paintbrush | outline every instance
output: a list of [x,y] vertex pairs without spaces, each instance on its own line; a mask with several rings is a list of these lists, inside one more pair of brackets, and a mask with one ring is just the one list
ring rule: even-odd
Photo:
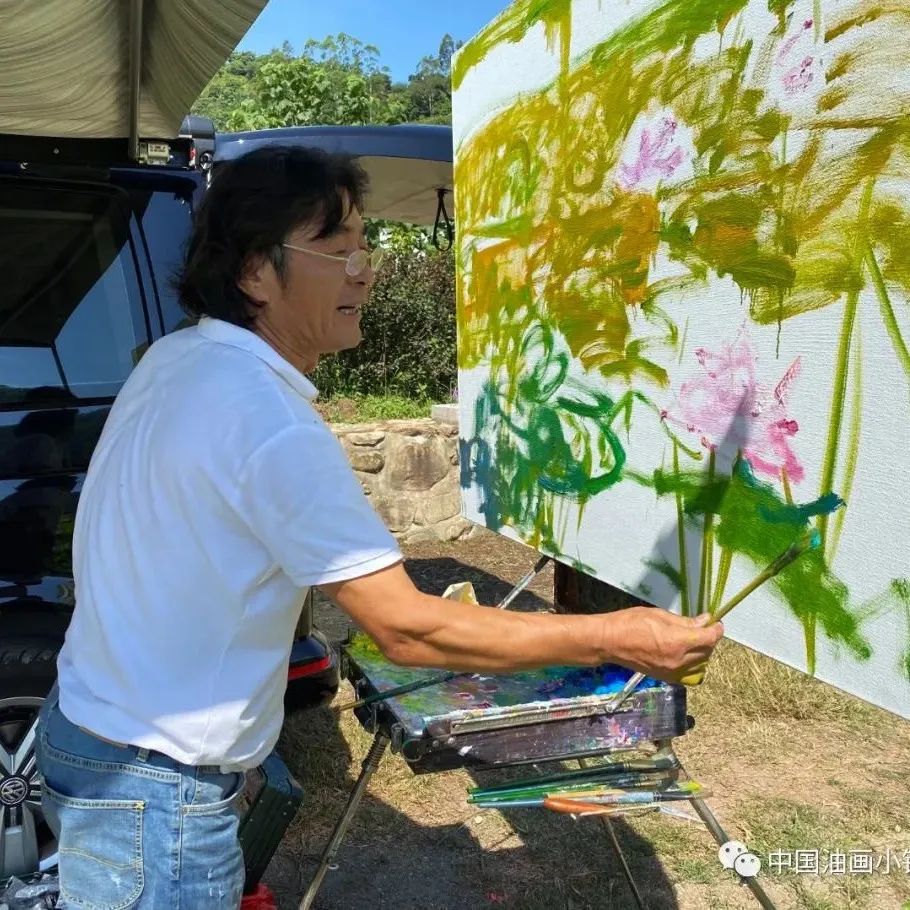
[[659,755],[652,759],[645,759],[617,762],[534,778],[528,778],[483,788],[473,788],[469,790],[469,799],[494,795],[498,793],[561,783],[568,783],[589,777],[599,779],[603,777],[633,773],[644,773],[676,770],[677,764],[668,756]]
[[518,800],[488,800],[476,804],[480,808],[508,809],[513,808],[530,808],[544,806],[547,800],[559,800],[563,802],[576,802],[614,806],[647,804],[668,801],[676,801],[702,799],[710,794],[695,781],[690,781],[662,790],[606,790],[567,796],[555,794]]
[[506,790],[494,793],[467,797],[470,804],[491,800],[511,801],[543,796],[564,796],[603,792],[605,786],[614,789],[653,788],[671,785],[675,782],[675,772],[665,772],[660,775],[631,774],[612,777],[606,780],[602,777],[594,777],[582,780]]
[[[468,678],[477,674],[471,672],[451,671],[444,672],[366,696],[338,707],[337,711],[344,711],[363,707],[453,680],[461,678]],[[550,557],[542,556],[535,564],[533,568],[524,576],[516,584],[497,605],[496,609],[503,610],[507,609],[515,599],[545,567],[550,561]]]
[[[774,577],[806,552],[821,545],[821,536],[816,529],[804,535],[779,556],[764,570],[754,578],[715,612],[711,614],[710,620],[706,623],[706,627],[713,625],[720,621],[748,596],[767,581]],[[603,709],[603,713],[614,714],[646,677],[646,673],[634,673],[623,688]],[[688,677],[683,680],[684,684],[694,684],[695,679],[700,679],[700,675],[696,677]]]
[[593,803],[586,803],[574,800],[563,800],[556,798],[551,798],[544,801],[543,807],[561,814],[576,815],[580,817],[587,816],[598,816],[637,815],[659,810],[661,806],[657,804],[650,804],[631,806],[606,806]]

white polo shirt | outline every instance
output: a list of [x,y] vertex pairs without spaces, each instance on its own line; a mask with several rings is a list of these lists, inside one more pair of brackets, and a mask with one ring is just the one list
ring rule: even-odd
[[255,767],[276,744],[282,723],[288,661],[295,628],[308,586],[360,577],[400,561],[398,545],[367,501],[339,443],[310,403],[317,393],[308,379],[252,332],[219,320],[206,319],[153,344],[119,393],[93,456],[78,506],[73,547],[76,606],[58,661],[61,711],[73,722],[109,739],[159,751],[187,764]]

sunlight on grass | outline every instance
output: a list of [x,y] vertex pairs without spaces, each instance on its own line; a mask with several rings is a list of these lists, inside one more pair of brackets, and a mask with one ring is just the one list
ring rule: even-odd
[[749,720],[775,718],[824,723],[830,722],[869,734],[887,727],[889,715],[814,678],[729,640],[720,641],[703,684],[689,690],[690,708],[694,714],[713,712]]
[[394,395],[385,396],[369,395],[352,397],[336,397],[317,402],[317,409],[328,423],[354,423],[383,420],[424,418],[429,417],[433,402],[429,400],[417,400]]

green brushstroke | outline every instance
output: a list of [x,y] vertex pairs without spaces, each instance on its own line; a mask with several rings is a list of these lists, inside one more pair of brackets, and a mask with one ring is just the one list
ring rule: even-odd
[[[823,457],[820,483],[823,490],[830,490],[833,485],[840,443],[842,421],[847,382],[850,350],[859,297],[859,292],[851,292],[846,299],[837,351],[835,357],[835,369],[832,387],[832,399],[827,440]],[[827,542],[828,517],[823,515],[819,520],[818,527],[823,539],[823,548]]]
[[[853,387],[846,447],[846,459],[842,484],[843,497],[846,502],[850,501],[857,467],[860,444],[860,435],[862,420],[863,381],[862,376],[862,340],[861,323],[857,319],[853,349],[852,377]],[[848,509],[844,508],[837,511],[831,536],[831,552],[836,554]]]
[[828,493],[809,503],[797,505],[793,503],[785,502],[782,507],[777,507],[772,511],[762,510],[762,518],[770,523],[783,522],[790,524],[807,524],[810,518],[823,515],[828,516],[845,505],[844,499],[833,493]]
[[504,43],[519,43],[531,28],[541,22],[548,28],[548,32],[571,17],[571,0],[524,0],[512,4],[488,26],[459,50],[453,62],[452,73],[453,90],[457,90],[470,69],[477,65],[496,47]]
[[709,607],[709,612],[713,614],[719,610],[729,576],[732,565],[733,551],[727,548],[721,548],[721,555],[718,568],[717,581]]
[[898,615],[903,626],[905,642],[904,649],[899,657],[898,668],[900,673],[910,682],[910,578],[894,578],[890,583],[886,591],[870,599],[861,609],[860,616],[863,622],[888,614],[894,613]]
[[[767,566],[808,529],[811,517],[830,514],[844,504],[840,498],[829,493],[806,504],[787,503],[771,485],[758,481],[747,459],[738,458],[729,477],[709,477],[682,470],[675,474],[658,470],[654,472],[654,488],[659,496],[677,496],[686,515],[714,513],[714,539],[722,551],[714,595],[709,602],[715,610],[722,597],[734,554],[743,555],[760,568]],[[859,659],[867,659],[872,651],[859,630],[858,618],[848,608],[848,588],[831,572],[820,549],[806,554],[776,577],[772,583],[787,606],[810,634],[815,630],[805,622],[812,616],[830,638],[844,645]],[[807,661],[809,673],[815,673],[814,650],[807,636]]]
[[[757,481],[747,460],[737,460],[717,521],[716,538],[719,545],[744,555],[761,568],[768,565],[806,531],[808,522],[801,513],[782,500],[771,486]],[[848,608],[848,588],[829,570],[822,548],[809,551],[783,571],[772,582],[791,611],[804,625],[808,617],[814,617],[831,640],[842,644],[859,660],[867,660],[871,654],[871,648],[860,632],[857,616]],[[814,654],[807,640],[808,672],[815,673]],[[809,514],[817,514],[815,501]]]
[[[703,523],[701,561],[700,577],[697,604],[697,614],[705,612],[710,599],[711,583],[711,572],[713,568],[713,520],[714,516],[712,512],[706,512],[703,516]],[[708,485],[714,482],[716,471],[716,453],[712,447],[709,457],[707,480]]]
[[864,253],[865,259],[880,306],[885,326],[900,364],[906,375],[910,380],[910,351],[901,333],[887,289],[882,274],[871,245],[866,241]]
[[656,571],[665,576],[676,591],[682,591],[683,586],[683,582],[681,574],[675,565],[666,560],[647,559],[643,561],[645,566]]
[[[690,616],[692,612],[689,594],[688,567],[687,562],[683,502],[683,498],[680,492],[675,493],[677,520],[677,535],[679,576],[681,581],[681,611],[683,616]],[[673,450],[673,465],[675,474],[679,475],[679,455],[678,448],[674,443]]]

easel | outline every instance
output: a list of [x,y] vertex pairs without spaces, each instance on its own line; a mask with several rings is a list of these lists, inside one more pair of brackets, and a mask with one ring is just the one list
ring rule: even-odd
[[[366,729],[374,734],[374,740],[363,762],[361,772],[327,844],[307,891],[299,905],[299,910],[310,910],[328,870],[358,809],[369,782],[390,745],[398,751],[402,750],[402,728],[375,702],[354,712]],[[629,604],[622,602],[629,596],[557,562],[555,581],[555,601],[563,612],[580,612],[581,586],[587,581],[586,600],[603,610],[617,609]],[[647,909],[608,816],[602,815],[600,819],[608,834],[631,892],[639,910]],[[724,846],[730,839],[703,798],[687,800],[720,847]],[[754,876],[747,876],[734,869],[742,883],[748,887],[763,910],[776,910],[775,906]],[[672,738],[655,738],[652,744],[661,757],[669,760],[674,770],[686,774],[685,769],[674,750]],[[551,754],[540,761],[579,759],[580,767],[583,759],[593,755],[608,756],[621,750],[615,746],[591,753],[563,752],[558,758]],[[507,599],[513,597],[540,568],[544,563],[540,561],[533,571],[519,582]],[[490,729],[498,737],[502,730],[502,720],[494,718]],[[497,755],[497,763],[488,767],[509,767],[517,762],[501,762]],[[662,728],[665,736],[671,728],[684,733],[682,727]],[[568,746],[572,739],[560,739],[560,746]]]
[[[299,910],[310,910],[325,877],[357,812],[366,789],[393,739],[393,732],[381,726],[378,715],[374,711],[374,717],[379,727],[375,733],[373,741],[362,764],[362,768],[344,809],[336,824],[323,852],[307,891],[299,905]],[[619,860],[625,878],[639,910],[648,910],[608,817],[600,817]],[[728,836],[705,801],[701,799],[692,799],[691,806],[720,846],[728,842]],[[763,910],[776,910],[775,906],[755,877],[740,876],[740,881],[748,887]],[[662,753],[671,756],[680,772],[685,770],[674,751],[670,740],[662,740],[654,744]]]

